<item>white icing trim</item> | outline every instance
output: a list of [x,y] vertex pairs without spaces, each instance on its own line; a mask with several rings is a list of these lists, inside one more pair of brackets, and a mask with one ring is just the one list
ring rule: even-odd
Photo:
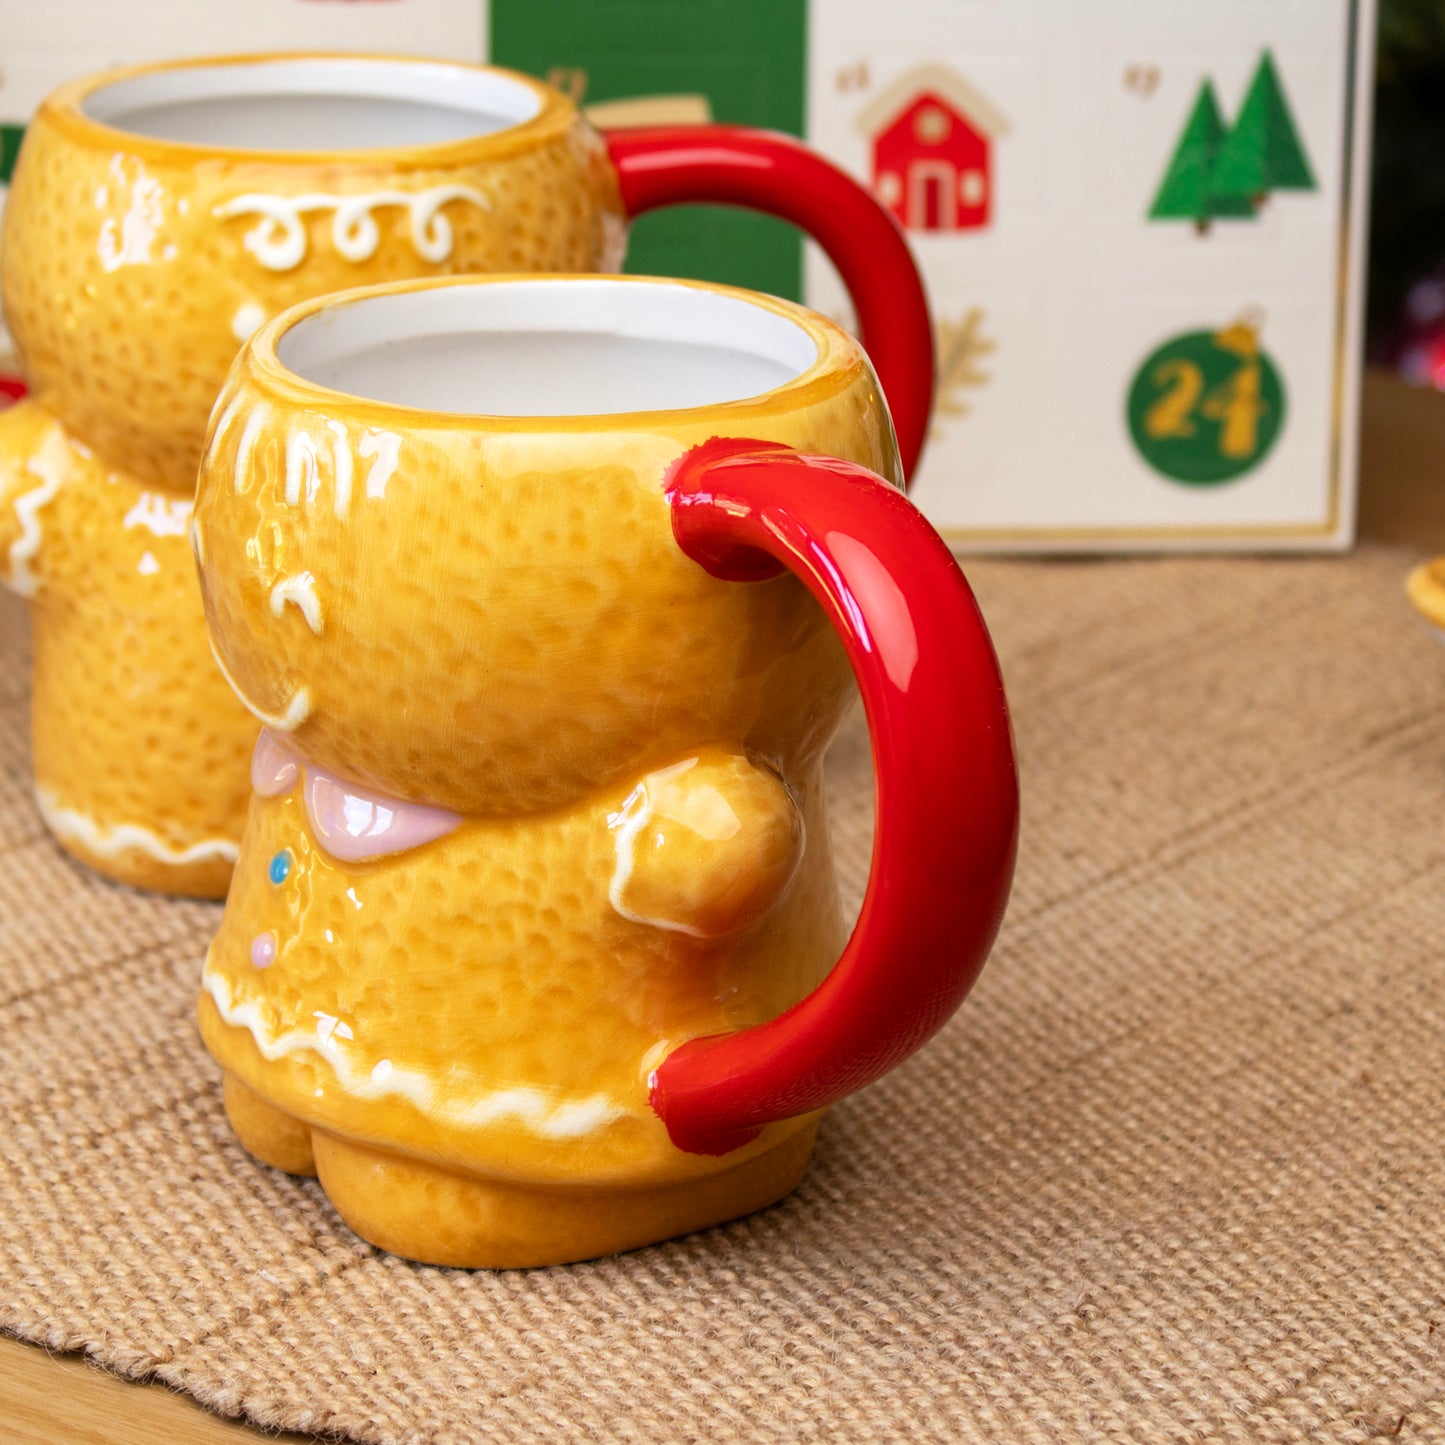
[[269,409],[266,403],[257,402],[248,417],[239,440],[233,468],[233,490],[239,494],[245,489],[246,475],[252,450],[260,432],[266,421]]
[[288,602],[296,606],[301,613],[313,634],[320,636],[323,630],[323,616],[314,576],[310,571],[303,571],[295,576],[284,578],[276,583],[270,594],[270,610],[275,617],[281,617],[285,606]]
[[224,839],[209,839],[183,847],[176,847],[166,843],[153,831],[140,825],[128,823],[105,827],[78,811],[61,806],[48,790],[37,787],[35,795],[40,812],[50,830],[59,838],[80,844],[90,853],[109,859],[131,850],[142,852],[156,861],[175,866],[214,861],[234,863],[238,855],[238,843]]
[[[209,952],[201,983],[227,1025],[247,1029],[263,1057],[273,1062],[301,1052],[311,1052],[331,1065],[342,1089],[357,1098],[372,1100],[388,1096],[403,1097],[427,1115],[458,1126],[476,1128],[512,1119],[544,1138],[578,1138],[630,1113],[603,1093],[560,1102],[543,1089],[529,1087],[486,1090],[484,1081],[449,1068],[443,1087],[422,1071],[400,1068],[385,1058],[370,1068],[351,1059],[342,1042],[354,1042],[354,1030],[344,1021],[321,1010],[314,1012],[315,1027],[274,1033],[267,1027],[262,1007],[256,1002],[236,1002],[226,977],[211,967]],[[482,1089],[471,1098],[458,1096]]]
[[[314,503],[321,490],[322,478],[319,459],[324,443],[303,428],[287,434],[284,450],[284,499],[288,507]],[[334,486],[333,509],[338,519],[345,520],[351,505],[355,465],[348,431],[342,422],[331,419],[325,423],[331,435],[332,474]],[[361,440],[362,456],[371,455],[366,446],[367,433]],[[376,472],[379,462],[373,464],[372,473]]]
[[[102,221],[97,237],[96,253],[104,271],[109,274],[127,265],[148,265],[152,263],[151,248],[165,224],[164,207],[165,192],[159,180],[145,174],[142,168],[131,184],[131,204],[119,221],[113,215]],[[123,176],[123,161],[118,155],[112,163],[112,173],[119,181]],[[167,247],[163,252],[163,259],[171,259],[174,251]]]
[[219,395],[213,406],[208,424],[212,426],[211,445],[218,443],[228,428],[243,400],[242,394],[237,392],[217,417],[217,412],[221,404],[221,399]]
[[279,713],[268,712],[253,703],[239,686],[221,658],[213,640],[208,639],[213,657],[224,679],[237,697],[250,713],[266,726],[278,732],[287,733],[294,732],[309,717],[311,708],[308,688],[303,685],[295,690],[283,711]]
[[619,811],[608,815],[608,827],[615,832],[614,844],[616,861],[608,895],[611,906],[618,915],[632,922],[701,938],[707,936],[701,929],[680,922],[638,914],[623,903],[623,894],[633,872],[636,838],[653,816],[654,802],[649,789],[693,768],[698,763],[698,758],[691,758],[647,775],[630,793]]
[[123,519],[123,528],[143,527],[157,537],[186,536],[193,509],[192,499],[173,497],[153,492],[144,492]]
[[26,470],[40,479],[40,485],[14,499],[13,508],[21,527],[20,536],[11,545],[8,552],[10,568],[9,585],[17,595],[28,599],[37,593],[40,578],[30,567],[40,548],[43,532],[39,517],[40,510],[54,499],[64,482],[69,458],[65,435],[59,423],[53,423],[41,445],[26,461]]
[[338,519],[344,519],[350,508],[352,488],[353,462],[347,428],[340,422],[331,418],[326,425],[333,435],[334,482],[335,489],[334,510]]
[[304,481],[306,502],[313,501],[320,484],[315,444],[309,433],[298,429],[288,435],[285,448],[285,471],[284,496],[287,504],[293,506],[300,505]]
[[395,433],[373,429],[363,434],[358,446],[358,451],[363,458],[374,458],[366,478],[365,489],[366,497],[384,499],[386,484],[397,469],[401,438]]
[[267,319],[267,312],[258,302],[244,302],[232,316],[231,327],[232,333],[238,341],[244,343]]
[[416,193],[386,190],[351,196],[315,192],[289,198],[265,193],[245,193],[215,207],[212,213],[220,219],[251,215],[261,218],[243,237],[243,244],[263,267],[274,272],[290,271],[304,261],[310,244],[302,216],[315,212],[333,211],[332,242],[339,255],[355,264],[373,257],[380,243],[380,229],[372,212],[380,207],[401,206],[407,208],[411,243],[420,258],[434,264],[446,260],[451,254],[454,238],[452,226],[440,209],[451,201],[464,200],[484,210],[491,210],[489,199],[475,188],[449,183]]

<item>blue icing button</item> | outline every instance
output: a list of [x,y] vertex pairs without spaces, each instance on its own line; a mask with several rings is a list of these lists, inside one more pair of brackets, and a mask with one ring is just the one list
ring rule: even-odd
[[269,877],[273,884],[280,885],[285,881],[291,871],[292,861],[289,851],[284,849],[272,857],[269,866]]

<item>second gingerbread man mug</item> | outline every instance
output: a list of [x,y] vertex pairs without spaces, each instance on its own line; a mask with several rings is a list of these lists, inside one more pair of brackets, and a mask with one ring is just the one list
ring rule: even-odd
[[[558,91],[510,71],[413,59],[317,55],[222,58],[113,71],[64,86],[44,103],[27,132],[5,210],[3,302],[33,397],[0,417],[0,577],[33,604],[33,730],[36,795],[49,828],[72,854],[116,880],[204,897],[224,894],[236,855],[257,723],[236,700],[208,653],[187,536],[206,420],[238,346],[264,321],[295,301],[360,284],[465,272],[614,270],[621,264],[628,218],[662,204],[710,200],[772,211],[812,231],[837,262],[857,304],[861,332],[895,412],[906,462],[920,448],[931,398],[931,346],[921,285],[901,237],[871,196],[835,168],[787,137],[722,126],[598,135]],[[360,439],[353,486],[381,486],[394,463],[383,438]],[[291,486],[315,487],[316,459],[293,456]],[[278,593],[269,603],[278,615],[296,600]],[[254,430],[237,443],[264,445]]]

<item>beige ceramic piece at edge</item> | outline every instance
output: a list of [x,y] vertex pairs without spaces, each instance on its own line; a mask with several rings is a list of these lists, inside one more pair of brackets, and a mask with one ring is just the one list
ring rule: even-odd
[[[428,146],[323,153],[227,150],[135,135],[90,117],[96,94],[136,76],[195,71],[209,87],[220,68],[275,64],[276,56],[120,70],[62,87],[43,104],[28,131],[4,214],[4,306],[34,398],[0,416],[0,578],[32,603],[35,646],[33,720],[35,783],[48,826],[72,854],[114,878],[140,886],[205,896],[225,894],[248,797],[247,765],[258,728],[214,669],[186,537],[206,421],[240,343],[262,321],[298,300],[361,284],[477,270],[613,270],[620,264],[623,227],[615,180],[599,140],[563,96],[526,78],[476,67],[439,66],[509,86],[536,115],[500,132]],[[370,57],[324,62],[365,66],[409,65]]]
[[1413,570],[1407,581],[1408,594],[1417,611],[1441,639],[1445,641],[1445,557],[1440,557],[1419,565]]
[[[216,652],[251,708],[274,719],[257,752],[255,796],[222,926],[206,960],[198,1017],[207,1046],[225,1071],[227,1110],[243,1143],[265,1162],[318,1176],[338,1210],[366,1240],[428,1263],[509,1267],[591,1257],[735,1217],[784,1196],[804,1173],[818,1117],[790,1119],[722,1158],[679,1152],[648,1104],[648,1074],[681,1042],[767,1020],[807,994],[833,965],[845,940],[823,810],[822,753],[852,694],[847,660],[821,610],[792,575],[744,585],[716,580],[682,553],[672,535],[663,476],[681,453],[717,434],[766,439],[859,462],[901,485],[895,443],[874,375],[856,342],[829,322],[781,302],[750,300],[807,328],[820,356],[794,380],[756,398],[689,410],[540,419],[469,417],[367,403],[297,379],[275,360],[277,338],[302,308],[261,331],[239,360],[217,410],[195,512],[203,591]],[[345,858],[347,830],[379,838],[372,856]]]

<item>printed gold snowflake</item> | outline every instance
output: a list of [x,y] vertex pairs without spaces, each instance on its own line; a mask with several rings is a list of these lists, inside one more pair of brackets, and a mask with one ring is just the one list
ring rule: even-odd
[[[974,307],[955,321],[939,314],[935,319],[935,344],[936,366],[934,409],[935,418],[961,418],[969,414],[970,406],[965,394],[965,389],[986,386],[992,375],[983,369],[982,361],[996,350],[997,342],[984,335],[984,317],[982,309]],[[930,432],[935,438],[942,432],[936,421]]]

